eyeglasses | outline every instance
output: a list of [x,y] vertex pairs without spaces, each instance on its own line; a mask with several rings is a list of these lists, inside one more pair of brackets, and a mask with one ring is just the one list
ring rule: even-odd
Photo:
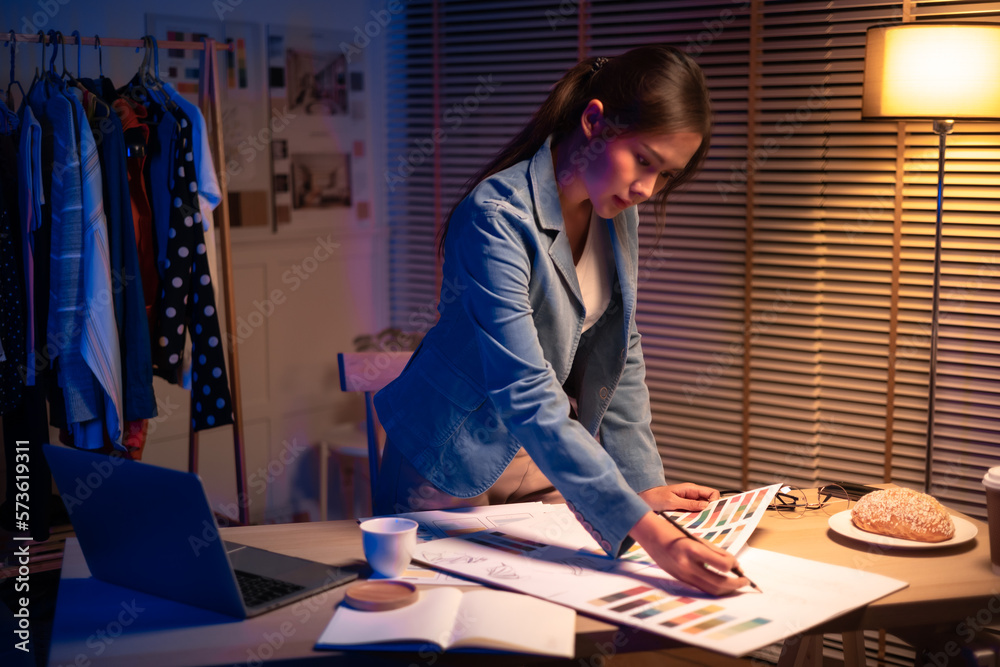
[[818,511],[826,515],[832,515],[850,508],[852,502],[846,490],[835,484],[829,484],[816,489],[811,489],[807,491],[791,486],[784,486],[779,489],[768,508],[776,511],[782,518],[796,519],[801,518],[806,512]]

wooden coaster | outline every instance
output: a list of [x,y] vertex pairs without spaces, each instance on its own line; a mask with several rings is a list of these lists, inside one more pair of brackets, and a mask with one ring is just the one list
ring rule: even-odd
[[353,608],[365,611],[385,611],[404,607],[416,602],[419,596],[416,586],[408,582],[396,581],[367,581],[352,586],[345,592],[345,602]]

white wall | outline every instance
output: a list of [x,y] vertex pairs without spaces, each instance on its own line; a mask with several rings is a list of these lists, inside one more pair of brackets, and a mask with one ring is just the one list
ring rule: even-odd
[[[261,228],[233,229],[235,315],[246,323],[259,323],[240,345],[239,356],[251,517],[254,522],[289,520],[294,512],[308,510],[315,517],[318,472],[316,451],[300,449],[316,442],[331,424],[364,418],[360,400],[339,391],[336,352],[350,349],[355,335],[376,331],[387,325],[383,208],[384,114],[383,39],[380,31],[360,53],[366,64],[370,135],[368,139],[373,218],[365,223],[296,229],[284,225],[276,234]],[[259,24],[262,37],[267,23],[353,31],[371,21],[370,11],[383,9],[385,3],[308,0],[281,3],[244,0],[109,1],[105,0],[4,0],[0,12],[0,29],[22,32],[56,29],[67,35],[77,28],[85,36],[137,38],[145,34],[145,12]],[[155,387],[161,413],[152,424],[144,461],[179,469],[187,468],[189,394],[157,379]],[[223,427],[201,433],[199,471],[217,508],[231,507],[236,497],[231,427]],[[143,55],[126,48],[104,48],[104,72],[120,86],[133,75]],[[18,51],[18,78],[26,85],[39,59],[40,46],[23,45]],[[92,47],[83,47],[83,74],[96,76],[97,58]],[[338,246],[328,259],[313,263],[320,240],[328,238]],[[6,88],[9,50],[4,49],[0,61],[0,79]],[[291,279],[296,266],[307,268],[308,279]],[[76,48],[70,46],[66,63],[75,72]],[[269,309],[267,301],[278,293],[280,302]]]

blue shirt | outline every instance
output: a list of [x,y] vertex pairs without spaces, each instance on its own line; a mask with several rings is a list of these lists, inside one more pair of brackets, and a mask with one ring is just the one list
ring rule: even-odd
[[89,97],[88,113],[91,128],[98,140],[100,164],[103,177],[103,202],[107,222],[114,311],[120,348],[122,383],[123,418],[126,422],[156,417],[157,411],[153,383],[149,323],[145,308],[142,283],[127,176],[126,149],[122,125],[116,113],[104,103],[94,100],[100,90],[98,82],[83,78],[80,82],[96,95]]
[[[639,334],[634,321],[638,257],[638,214],[633,206],[606,223],[609,228],[616,272],[611,303],[599,321],[583,335],[585,309],[561,212],[549,138],[532,159],[517,164],[481,182],[457,208],[447,235],[438,323],[428,332],[402,375],[375,396],[375,405],[389,438],[424,477],[454,497],[472,497],[491,487],[522,445],[606,552],[617,555],[629,531],[650,508],[637,493],[664,484],[663,468],[650,427],[651,415]],[[577,398],[579,420],[571,418],[567,389]]]
[[[113,302],[114,288],[111,278],[107,220],[103,207],[103,180],[96,142],[80,100],[83,94],[78,88],[71,88],[65,94],[72,104],[80,152],[82,247],[82,279],[76,301],[84,305],[82,321],[81,353],[99,385],[93,390],[103,398],[103,419],[96,420],[103,424],[111,441],[121,447],[123,434],[122,378],[119,337]],[[94,427],[90,430],[84,442],[77,441],[75,446],[90,448],[103,447],[103,429]]]

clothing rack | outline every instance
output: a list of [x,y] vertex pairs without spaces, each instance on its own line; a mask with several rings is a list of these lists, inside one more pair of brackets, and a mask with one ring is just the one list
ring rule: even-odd
[[[220,234],[221,272],[221,287],[224,300],[224,312],[227,332],[228,370],[233,413],[233,435],[239,524],[249,525],[248,498],[246,491],[246,469],[237,342],[235,334],[236,320],[233,308],[234,292],[232,281],[232,262],[227,183],[221,168],[226,164],[222,128],[221,106],[218,98],[219,84],[218,67],[212,67],[211,90],[206,98],[208,109],[202,108],[202,114],[210,127],[211,145],[221,193],[221,200],[217,208],[217,224]],[[88,45],[114,47],[149,48],[145,39],[86,37],[72,35],[59,40],[59,47]],[[208,37],[204,42],[164,40],[156,42],[156,48],[202,50],[211,51],[213,58],[218,51],[233,51],[235,45],[218,43]],[[48,35],[10,33],[0,36],[1,41],[41,44],[52,44],[56,41]],[[189,447],[188,466],[190,472],[197,472],[198,452],[198,436],[189,423]]]

